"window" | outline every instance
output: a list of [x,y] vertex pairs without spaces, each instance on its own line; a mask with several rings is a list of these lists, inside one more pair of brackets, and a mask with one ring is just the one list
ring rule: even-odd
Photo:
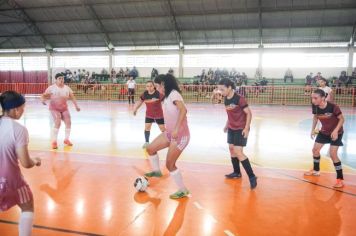
[[23,56],[23,62],[24,70],[27,71],[32,71],[47,70],[47,58],[46,56],[30,57],[25,56],[24,58]]
[[104,68],[108,68],[109,66],[109,56],[99,56],[88,55],[84,56],[54,56],[52,60],[52,67],[55,68]]
[[237,68],[241,67],[248,68],[256,68],[258,65],[258,53],[246,53],[244,54],[196,54],[184,55],[184,67],[210,67],[215,68],[217,67],[222,68],[226,67],[227,68]]
[[17,56],[15,57],[0,57],[0,70],[4,71],[15,70],[20,71],[22,70],[21,63],[21,57]]
[[262,62],[264,68],[285,68],[289,67],[294,68],[312,68],[319,67],[317,68],[340,67],[347,67],[348,59],[348,53],[264,53],[263,56],[263,64]]
[[178,67],[179,65],[179,55],[125,55],[115,56],[114,59],[114,67],[134,67],[132,66],[141,67]]

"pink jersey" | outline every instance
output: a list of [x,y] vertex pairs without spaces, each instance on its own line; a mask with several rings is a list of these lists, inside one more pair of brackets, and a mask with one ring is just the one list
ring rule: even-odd
[[52,110],[63,112],[67,110],[68,108],[67,101],[70,97],[70,94],[73,93],[72,89],[66,85],[63,86],[65,87],[59,87],[56,84],[52,85],[46,89],[45,94],[51,94],[50,103],[49,109]]
[[[168,97],[164,100],[164,107],[163,112],[164,110],[164,115],[166,131],[168,134],[172,133],[175,128],[179,115],[179,110],[175,104],[173,103],[176,101],[180,101],[184,102],[184,101],[181,95],[178,91],[174,90],[172,90]],[[182,122],[181,127],[179,127],[179,131],[178,136],[189,136],[189,129],[187,121],[187,117],[186,116]]]
[[27,145],[29,141],[28,131],[25,127],[16,121],[10,118],[6,117],[2,117],[0,120],[0,190],[0,211],[8,209],[14,205],[21,203],[24,203],[32,199],[32,194],[20,171],[19,162],[18,158],[16,154],[16,149]]

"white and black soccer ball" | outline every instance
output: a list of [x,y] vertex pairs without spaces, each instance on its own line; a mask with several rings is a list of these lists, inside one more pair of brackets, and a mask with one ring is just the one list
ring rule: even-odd
[[147,178],[143,176],[142,176],[138,178],[137,178],[134,183],[134,186],[137,191],[142,192],[146,191],[147,187],[148,187],[149,183]]

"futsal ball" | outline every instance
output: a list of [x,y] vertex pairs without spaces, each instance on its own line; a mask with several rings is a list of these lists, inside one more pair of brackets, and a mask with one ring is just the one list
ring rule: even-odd
[[146,190],[148,186],[149,185],[148,180],[146,177],[140,176],[142,177],[137,178],[134,183],[134,186],[137,191],[142,192],[146,191]]

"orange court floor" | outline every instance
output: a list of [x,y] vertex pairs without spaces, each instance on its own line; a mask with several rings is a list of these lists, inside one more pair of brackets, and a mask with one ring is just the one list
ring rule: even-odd
[[[313,143],[309,136],[312,115],[310,107],[298,106],[251,106],[253,119],[246,152],[252,163],[258,179],[258,187],[251,192],[245,171],[241,180],[226,180],[223,175],[231,171],[230,159],[226,142],[226,135],[222,130],[227,118],[222,105],[202,104],[187,104],[191,141],[177,164],[191,193],[191,197],[180,200],[170,200],[168,195],[177,190],[166,169],[161,179],[151,179],[147,192],[137,193],[133,186],[134,179],[149,169],[149,163],[142,147],[144,140],[144,107],[135,118],[132,114],[132,106],[118,102],[80,101],[82,111],[77,114],[71,106],[73,147],[63,147],[62,143],[57,151],[50,150],[50,132],[52,124],[48,108],[35,99],[29,100],[24,117],[20,120],[29,130],[31,156],[42,158],[42,166],[22,170],[33,192],[35,201],[35,214],[33,235],[45,236],[86,235],[132,236],[185,235],[189,236],[222,235],[232,236],[257,235],[324,235],[356,235],[356,109],[341,107],[346,118],[344,140],[344,145],[340,150],[345,176],[345,188],[338,190],[332,188],[335,178],[334,168],[327,155],[327,148],[322,152],[321,169],[323,174],[319,177],[304,177],[303,172],[312,166],[311,150]],[[15,207],[6,212],[0,212],[0,236],[17,235],[17,224],[20,211]],[[159,134],[159,129],[153,124],[151,140]],[[162,167],[164,167],[164,158],[166,151],[160,153]],[[63,140],[64,126],[58,139]]]

